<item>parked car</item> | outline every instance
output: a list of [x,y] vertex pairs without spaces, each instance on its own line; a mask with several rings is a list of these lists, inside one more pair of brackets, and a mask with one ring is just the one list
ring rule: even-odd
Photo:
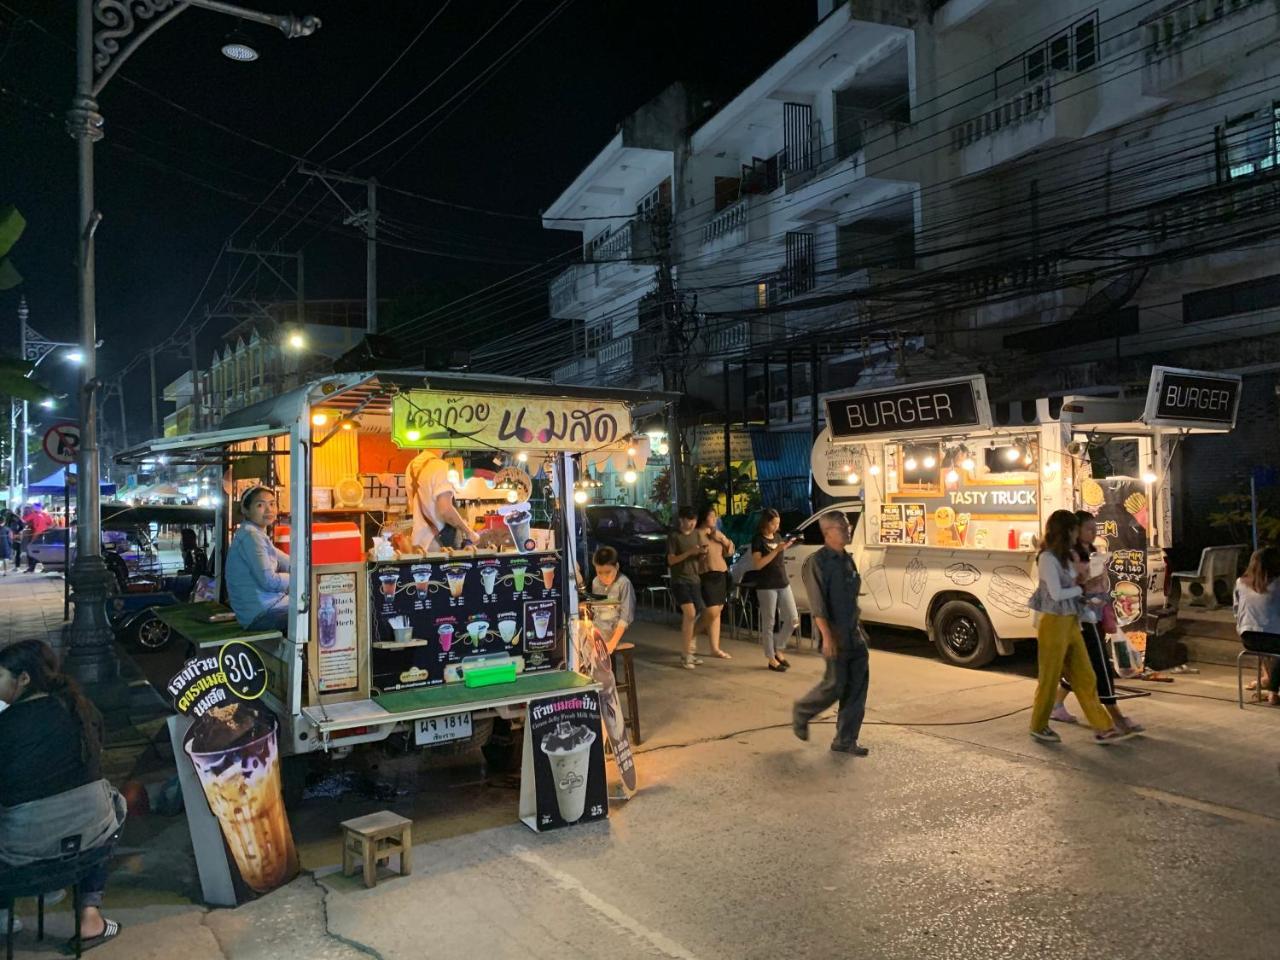
[[[823,538],[818,519],[828,512],[839,511],[847,515],[851,531],[856,531],[862,511],[862,501],[854,500],[835,503],[817,512],[793,529],[783,528],[783,533],[799,533],[799,540],[783,554],[786,570],[799,612],[803,614],[810,613],[807,592],[802,581],[803,563],[823,546]],[[852,542],[846,549],[852,556],[854,549]]]
[[588,552],[583,564],[584,571],[589,570],[590,555],[600,546],[610,546],[618,551],[621,569],[637,586],[658,584],[667,572],[666,553],[666,539],[669,529],[648,509],[633,506],[593,504],[582,509]]
[[[119,579],[121,570],[126,577],[148,570],[156,564],[156,551],[149,532],[145,527],[132,525],[122,528],[102,529],[101,540],[104,559]],[[31,540],[28,553],[47,571],[61,571],[67,569],[67,540],[70,539],[70,560],[73,564],[76,556],[75,528],[54,527],[48,529]]]

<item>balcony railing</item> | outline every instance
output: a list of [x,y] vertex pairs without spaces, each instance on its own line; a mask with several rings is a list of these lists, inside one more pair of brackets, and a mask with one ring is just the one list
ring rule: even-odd
[[549,287],[550,314],[554,317],[559,317],[564,309],[574,303],[576,299],[578,272],[574,267],[570,267],[552,280]]
[[593,262],[615,262],[633,260],[648,260],[657,257],[665,246],[669,235],[669,211],[658,210],[653,217],[637,217],[596,237],[591,241],[587,251],[587,259]]
[[718,213],[703,226],[702,243],[707,244],[721,238],[726,237],[746,227],[748,221],[749,207],[749,202],[747,198],[742,198]]
[[1050,110],[1053,104],[1052,93],[1055,77],[1051,74],[1021,90],[1016,94],[995,104],[977,116],[957,126],[952,132],[952,145],[954,150],[960,150],[985,138],[1028,121],[1041,118]]
[[1143,25],[1146,31],[1147,59],[1155,59],[1166,55],[1189,41],[1197,39],[1196,35],[1203,29],[1235,14],[1252,8],[1256,10],[1268,5],[1274,6],[1273,0],[1181,0],[1143,20]]

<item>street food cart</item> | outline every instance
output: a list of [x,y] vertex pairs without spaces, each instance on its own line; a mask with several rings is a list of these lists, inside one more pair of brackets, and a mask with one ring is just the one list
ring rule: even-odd
[[1027,603],[1036,583],[1035,556],[1044,522],[1055,509],[1087,510],[1097,517],[1118,624],[1136,644],[1157,627],[1155,612],[1166,618],[1164,551],[1172,546],[1173,484],[1177,446],[1189,434],[1227,432],[1234,428],[1240,377],[1154,367],[1146,400],[1081,395],[993,406],[981,375],[841,394],[827,398],[827,426],[817,443],[841,446],[849,491],[862,490],[861,511],[851,546],[863,580],[859,614],[867,622],[926,630],[945,660],[974,668],[1013,651],[1015,641],[1036,636]]
[[[262,701],[280,720],[280,752],[285,757],[385,740],[396,733],[421,748],[456,740],[486,739],[494,716],[518,719],[528,701],[596,687],[575,666],[567,632],[578,610],[574,493],[579,489],[581,459],[633,446],[632,415],[664,407],[670,395],[558,385],[543,381],[467,374],[398,371],[333,375],[229,415],[214,432],[151,441],[120,456],[122,463],[157,457],[196,468],[221,491],[214,568],[220,580],[228,540],[238,523],[239,497],[252,485],[272,488],[282,509],[274,539],[291,557],[289,631],[246,631],[215,616],[226,591],[216,583],[217,601],[161,611],[196,648],[213,651],[233,639],[246,639],[261,656],[270,677]],[[409,542],[412,490],[405,484],[405,468],[422,450],[435,450],[447,461],[456,504],[475,532],[471,545],[428,553]]]

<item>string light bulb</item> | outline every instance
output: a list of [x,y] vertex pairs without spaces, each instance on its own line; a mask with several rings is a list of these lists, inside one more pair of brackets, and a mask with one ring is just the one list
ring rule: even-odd
[[348,420],[343,420],[340,427],[344,430],[349,431],[353,429],[353,424]]
[[879,464],[872,464],[868,469],[869,474],[873,476],[878,476],[881,472]]
[[950,484],[957,484],[960,478],[959,472],[954,469],[950,469],[946,475],[946,481]]
[[907,471],[915,471],[918,465],[916,459],[913,457],[909,457],[904,461],[904,466]]
[[923,464],[926,469],[931,469],[936,466],[936,458],[932,455],[927,455],[923,460]]
[[506,499],[508,503],[516,503],[518,499],[517,490],[511,489],[506,492]]
[[972,456],[966,456],[960,463],[961,468],[967,472],[972,473],[976,468],[976,462]]
[[624,472],[623,477],[624,483],[629,484],[634,484],[637,480],[637,473],[633,470],[628,470]]
[[318,411],[312,415],[311,421],[314,426],[322,427],[328,423],[328,415],[322,411]]
[[1021,457],[1021,453],[1016,445],[1007,446],[1005,453],[1005,459],[1011,463],[1016,462]]
[[629,446],[627,449],[627,455],[629,458],[633,458],[637,456],[637,448],[634,446]]
[[574,493],[573,498],[575,503],[579,505],[586,504],[589,498],[587,491],[583,489],[577,489]]
[[528,459],[528,454],[522,451],[518,453],[516,458],[519,463],[527,463]]
[[1149,468],[1143,471],[1142,478],[1143,482],[1148,485],[1156,483],[1158,479],[1157,474]]
[[669,444],[665,441],[661,441],[658,445],[657,449],[660,456],[666,456],[669,452]]
[[407,430],[405,435],[407,440],[410,442],[416,442],[420,440],[422,435],[419,430],[411,428]]

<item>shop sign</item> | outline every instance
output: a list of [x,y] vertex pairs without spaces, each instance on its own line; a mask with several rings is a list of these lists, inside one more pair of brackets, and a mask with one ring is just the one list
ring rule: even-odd
[[412,389],[394,396],[392,403],[392,439],[400,448],[555,451],[581,452],[614,445],[624,441],[631,433],[630,410],[623,402],[459,393]]
[[605,818],[609,815],[603,744],[600,696],[595,691],[587,690],[530,702],[525,726],[523,771],[533,770],[533,777],[523,776],[521,780],[520,819],[539,832]]
[[1210,373],[1155,366],[1152,371],[1144,417],[1146,424],[1155,427],[1214,427],[1234,430],[1240,397],[1242,378],[1237,375]]
[[861,392],[828,398],[826,402],[827,424],[834,439],[839,441],[899,438],[913,435],[958,433],[991,428],[991,419],[984,376],[978,375],[952,380],[936,381]]
[[[726,459],[725,448],[724,427],[715,425],[700,425],[693,428],[693,461],[698,466],[718,466],[723,467]],[[754,452],[749,433],[740,428],[731,428],[728,455],[728,459],[733,463],[754,460]]]

